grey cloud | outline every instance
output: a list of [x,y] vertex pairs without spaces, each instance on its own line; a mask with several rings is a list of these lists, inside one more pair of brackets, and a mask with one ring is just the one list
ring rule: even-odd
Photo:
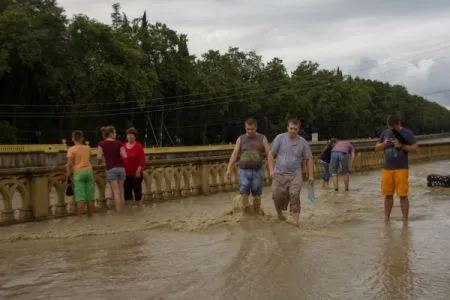
[[[267,60],[275,56],[282,58],[288,69],[293,70],[301,60],[318,61],[322,67],[333,68],[340,66],[346,73],[396,83],[406,84],[412,93],[427,93],[450,88],[450,82],[446,73],[450,66],[448,61],[440,61],[428,69],[416,68],[424,58],[434,59],[447,55],[448,51],[438,51],[434,43],[450,40],[450,36],[445,30],[450,27],[450,0],[380,0],[376,1],[364,0],[191,0],[123,0],[121,4],[125,13],[131,18],[139,16],[146,10],[151,22],[163,22],[179,32],[188,34],[191,52],[197,56],[211,48],[225,50],[230,46],[236,46],[245,50],[255,50]],[[83,13],[109,24],[112,0],[59,0],[60,4],[66,8],[69,16],[75,13]],[[437,100],[444,105],[450,105],[450,93],[433,93],[429,98]],[[431,50],[408,57],[413,48],[427,47]],[[389,64],[384,61],[389,57],[395,57],[402,53],[406,58],[393,58]],[[438,35],[437,28],[442,24],[442,32]],[[413,70],[412,75],[407,70]]]
[[448,59],[444,61],[432,66],[430,70],[426,84],[424,88],[423,92],[427,98],[433,99],[441,104],[450,108],[450,78],[448,75],[450,68],[450,60]]
[[408,0],[393,0],[364,1],[360,0],[322,1],[309,2],[306,6],[303,1],[256,1],[217,1],[205,0],[203,1],[178,1],[174,4],[166,5],[160,1],[155,2],[155,11],[159,11],[159,7],[171,8],[167,11],[173,14],[167,18],[171,21],[189,26],[204,25],[215,25],[248,27],[272,23],[282,27],[303,24],[309,29],[316,26],[321,27],[325,24],[353,19],[362,19],[367,18],[380,20],[393,17],[398,18],[422,18],[433,13],[441,13],[450,11],[450,3],[446,0],[430,0],[426,1]]

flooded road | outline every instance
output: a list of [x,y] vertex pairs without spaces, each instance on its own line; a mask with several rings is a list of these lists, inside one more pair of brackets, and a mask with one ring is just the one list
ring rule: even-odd
[[306,200],[306,188],[302,193],[301,229],[276,220],[270,197],[270,189],[266,187],[263,201],[264,217],[243,216],[229,213],[235,193],[184,199],[129,209],[124,216],[117,216],[112,213],[97,215],[91,220],[72,217],[49,221],[24,224],[0,228],[0,299],[286,299],[450,299],[450,189],[426,187],[426,176],[430,173],[449,174],[450,160],[412,165],[410,179],[411,200],[409,224],[402,224],[398,198],[394,204],[391,223],[385,224],[383,220],[383,202],[379,192],[379,171],[355,174],[351,177],[350,192],[324,190],[316,183],[317,202],[310,205]]

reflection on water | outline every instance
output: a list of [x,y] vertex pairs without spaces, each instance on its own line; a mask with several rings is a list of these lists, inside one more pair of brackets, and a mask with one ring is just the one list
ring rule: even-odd
[[413,275],[411,267],[412,250],[411,245],[411,239],[409,226],[405,223],[402,228],[397,230],[390,224],[386,225],[384,238],[381,242],[382,254],[381,260],[383,261],[383,270],[381,278],[383,297],[401,298],[402,297],[409,298],[414,295],[414,288]]
[[270,188],[265,190],[263,205],[266,217],[244,217],[239,214],[229,214],[235,193],[178,200],[130,209],[120,218],[113,213],[98,214],[92,219],[67,218],[0,228],[0,299],[257,299],[447,299],[450,292],[450,241],[448,234],[450,227],[450,189],[434,189],[426,187],[426,175],[432,172],[444,173],[450,169],[450,160],[413,166],[411,173],[411,221],[403,225],[398,199],[394,205],[391,224],[383,223],[383,201],[379,193],[379,171],[352,176],[350,193],[317,189],[317,202],[313,204],[303,201],[300,229],[277,220],[270,198]]

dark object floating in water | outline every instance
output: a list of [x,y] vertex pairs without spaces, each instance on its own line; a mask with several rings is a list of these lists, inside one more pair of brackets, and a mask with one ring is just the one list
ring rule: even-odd
[[447,176],[434,174],[431,174],[427,176],[427,185],[430,187],[438,186],[441,187],[450,187],[450,175]]

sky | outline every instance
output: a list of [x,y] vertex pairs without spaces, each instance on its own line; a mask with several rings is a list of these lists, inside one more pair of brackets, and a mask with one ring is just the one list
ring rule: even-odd
[[[190,53],[198,56],[210,49],[225,51],[232,45],[246,51],[254,50],[266,60],[277,57],[283,60],[288,70],[293,71],[302,60],[309,60],[318,62],[322,68],[333,69],[338,66],[347,74],[405,85],[411,93],[421,95],[450,109],[450,77],[446,74],[450,69],[450,0],[250,0],[121,0],[120,5],[129,18],[139,17],[145,10],[151,23],[162,22],[178,32],[188,34]],[[79,13],[85,14],[102,22],[110,24],[111,5],[116,1],[102,0],[58,0],[59,5],[64,7],[68,16]]]

